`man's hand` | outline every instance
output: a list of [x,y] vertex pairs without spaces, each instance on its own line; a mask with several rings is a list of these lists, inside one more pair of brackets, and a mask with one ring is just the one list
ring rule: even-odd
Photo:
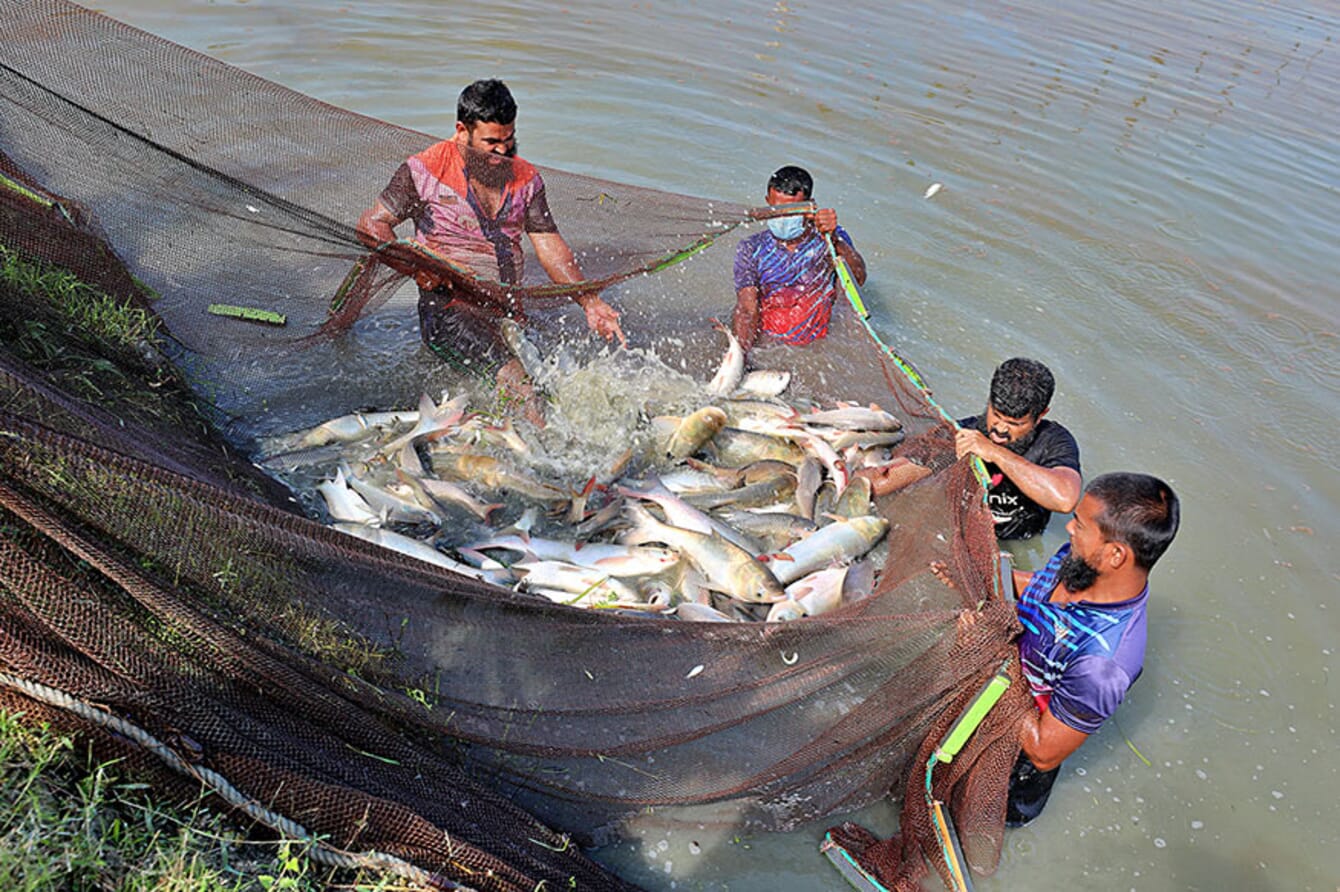
[[622,347],[627,348],[627,341],[620,324],[620,314],[597,295],[591,294],[578,298],[578,302],[584,309],[589,329],[609,341],[617,338]]
[[956,456],[960,459],[970,454],[976,455],[987,462],[996,463],[1002,448],[999,444],[994,443],[990,438],[975,429],[964,428],[957,431],[955,439]]
[[815,210],[812,217],[815,228],[819,233],[827,235],[832,233],[836,230],[837,222],[837,217],[835,209],[829,208]]
[[416,283],[421,290],[426,291],[433,291],[440,287],[443,281],[441,277],[434,273],[427,270],[419,269],[414,276]]

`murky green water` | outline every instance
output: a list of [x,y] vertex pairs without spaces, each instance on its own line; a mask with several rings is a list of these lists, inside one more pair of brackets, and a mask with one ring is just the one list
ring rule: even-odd
[[[774,167],[798,162],[815,172],[817,198],[836,207],[871,267],[866,296],[883,337],[916,362],[944,406],[963,414],[981,409],[991,368],[1009,355],[1032,355],[1050,364],[1060,384],[1052,413],[1079,436],[1087,476],[1118,469],[1149,471],[1170,480],[1184,499],[1183,533],[1155,572],[1147,670],[1116,718],[1069,760],[1045,817],[1008,836],[1001,870],[976,888],[1324,890],[1340,885],[1336,694],[1329,682],[1337,651],[1340,507],[1334,427],[1340,412],[1340,151],[1340,15],[1333,4],[1210,2],[960,4],[603,2],[563,5],[527,0],[465,5],[398,0],[370,3],[103,0],[95,8],[332,103],[427,132],[449,133],[457,91],[475,77],[502,76],[519,97],[525,156],[545,165],[678,192],[753,204]],[[775,837],[657,834],[602,855],[651,889],[842,889],[841,878],[815,853],[821,828]],[[1036,566],[1065,536],[1056,522],[1042,543],[1018,549],[1021,566]],[[859,819],[890,830],[888,810],[874,809]],[[734,299],[720,282],[721,313]]]

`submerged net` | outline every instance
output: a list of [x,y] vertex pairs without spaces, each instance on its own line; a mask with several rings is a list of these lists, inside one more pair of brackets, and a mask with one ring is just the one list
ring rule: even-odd
[[[901,837],[880,842],[847,827],[845,841],[890,888],[915,884],[924,856],[944,873],[923,790],[929,752],[977,688],[1010,657],[1015,619],[997,590],[997,547],[970,465],[955,461],[952,426],[894,358],[854,327],[830,338],[852,347],[839,372],[811,369],[805,386],[818,395],[876,401],[902,418],[907,437],[894,451],[933,473],[878,502],[890,525],[886,559],[868,596],[827,615],[782,624],[673,622],[541,603],[343,535],[310,518],[245,456],[258,432],[300,419],[313,392],[339,391],[324,408],[401,405],[437,371],[386,359],[417,336],[372,311],[397,285],[354,236],[353,224],[399,163],[434,139],[344,112],[67,3],[0,2],[7,38],[0,50],[0,243],[30,261],[67,267],[124,303],[153,309],[169,358],[154,354],[152,337],[118,347],[37,305],[19,282],[0,285],[7,331],[0,357],[0,704],[81,732],[173,790],[206,788],[264,822],[324,839],[333,856],[374,853],[421,881],[517,891],[571,879],[581,888],[622,887],[565,840],[602,841],[632,821],[710,821],[748,829],[786,829],[860,807],[891,793],[904,796]],[[729,264],[730,228],[747,217],[739,208],[543,169],[551,206],[588,279],[600,280],[629,321],[660,332],[664,351],[696,356],[673,319],[655,330],[651,315],[668,301],[703,318],[721,312],[684,297],[721,272],[720,261],[641,276],[707,244]],[[1017,683],[954,762],[936,768],[933,794],[950,806],[971,864],[990,871],[999,855],[1005,784],[1017,750],[1011,723],[1026,701]],[[539,310],[533,319],[561,331],[573,321],[535,267],[518,287],[457,277],[466,285]],[[256,307],[285,315],[283,328],[209,313],[212,303]],[[943,561],[957,587],[945,587],[928,569]],[[961,628],[960,611],[981,608],[979,621]],[[314,370],[340,368],[335,385]]]

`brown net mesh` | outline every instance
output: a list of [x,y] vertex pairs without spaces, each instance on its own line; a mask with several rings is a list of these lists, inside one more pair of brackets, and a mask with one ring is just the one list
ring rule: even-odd
[[[65,266],[128,305],[149,306],[165,328],[171,365],[149,350],[117,350],[48,314],[14,281],[0,285],[6,332],[0,358],[0,704],[84,733],[174,789],[197,789],[202,769],[344,851],[392,854],[438,878],[482,889],[533,889],[543,880],[596,888],[623,887],[564,840],[603,840],[637,814],[777,830],[858,808],[890,793],[903,796],[902,836],[881,843],[848,826],[845,838],[890,888],[911,888],[927,861],[946,874],[924,798],[927,757],[965,703],[1012,652],[1013,609],[997,595],[997,548],[976,477],[954,454],[952,426],[898,364],[854,325],[830,335],[864,358],[832,379],[811,369],[810,392],[878,402],[901,417],[908,435],[896,451],[934,473],[878,502],[890,524],[886,559],[871,595],[831,614],[788,623],[680,623],[541,603],[351,538],[308,518],[244,457],[246,436],[220,439],[196,409],[220,420],[333,385],[293,378],[294,343],[353,323],[376,303],[384,274],[373,269],[351,226],[400,161],[433,140],[330,107],[68,3],[0,1],[7,38],[0,50],[0,243],[31,261]],[[588,277],[612,284],[629,320],[644,319],[649,300],[698,287],[674,271],[640,276],[743,221],[743,210],[545,169],[551,204]],[[999,855],[1006,780],[1017,751],[1011,724],[1026,701],[1017,683],[953,763],[937,767],[932,792],[951,809],[971,864],[989,872]],[[346,336],[303,351],[341,351],[352,380],[349,408],[405,370],[378,366],[370,376]],[[217,302],[264,307],[289,317],[283,329],[208,314]],[[33,320],[80,359],[75,370],[14,346],[34,343]],[[544,277],[536,270],[506,298],[545,309]],[[123,389],[83,386],[110,368]],[[110,716],[142,731],[159,749],[102,720]],[[945,587],[928,569],[943,561],[957,587]],[[981,604],[981,619],[964,631],[958,615]]]

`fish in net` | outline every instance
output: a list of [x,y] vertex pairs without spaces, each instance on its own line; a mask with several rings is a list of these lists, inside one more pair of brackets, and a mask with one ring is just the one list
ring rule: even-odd
[[[405,350],[415,332],[377,326],[397,305],[395,277],[357,237],[353,222],[401,161],[435,142],[434,138],[347,113],[74,5],[42,0],[0,3],[8,37],[0,51],[0,239],[25,260],[68,267],[122,302],[149,310],[159,334],[114,345],[103,333],[55,323],[18,282],[2,286],[9,335],[0,353],[1,667],[4,706],[80,731],[173,791],[207,789],[235,809],[257,803],[342,853],[403,861],[421,881],[486,889],[532,889],[542,881],[625,888],[571,843],[606,841],[634,820],[711,822],[778,831],[841,814],[893,793],[904,799],[898,840],[847,839],[893,888],[943,860],[922,790],[925,760],[966,702],[1009,656],[1017,624],[999,593],[997,546],[972,467],[954,459],[952,424],[898,361],[856,327],[832,333],[840,368],[811,351],[789,367],[797,395],[877,404],[899,417],[905,436],[891,451],[930,476],[875,502],[888,527],[876,585],[837,610],[784,623],[675,622],[541,601],[340,533],[308,515],[251,462],[259,437],[301,417],[313,392],[326,393],[325,409],[400,408],[441,379],[439,365],[388,362],[382,347]],[[719,280],[746,208],[543,169],[553,211],[584,269],[666,364],[710,370],[720,352],[704,321],[717,313],[702,283]],[[1017,750],[1011,721],[1026,704],[1014,684],[953,763],[935,772],[935,798],[949,805],[972,867],[990,871],[999,856],[1006,780]],[[533,332],[572,329],[567,293],[534,276],[519,283],[482,282],[445,268],[472,288],[524,306]],[[88,356],[80,375],[33,350],[28,319],[60,333],[67,356]],[[284,317],[284,326],[210,311],[210,306],[252,307]],[[928,569],[941,561],[957,585],[947,589]],[[110,368],[121,387],[84,387]],[[313,371],[339,367],[348,391]],[[965,608],[982,614],[967,631],[957,621]]]

